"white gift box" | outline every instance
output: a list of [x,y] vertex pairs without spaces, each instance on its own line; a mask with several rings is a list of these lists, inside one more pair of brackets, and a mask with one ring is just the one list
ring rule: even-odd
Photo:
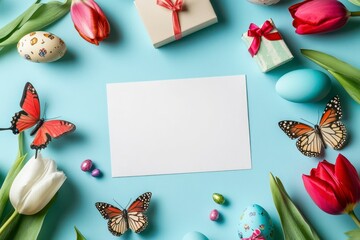
[[[140,15],[155,48],[160,47],[175,40],[173,17],[173,11],[157,4],[157,0],[134,0],[135,5]],[[204,28],[217,22],[217,17],[209,0],[184,0],[182,10],[176,12],[178,16],[180,24],[182,37],[190,34]],[[176,0],[169,0],[174,4]]]

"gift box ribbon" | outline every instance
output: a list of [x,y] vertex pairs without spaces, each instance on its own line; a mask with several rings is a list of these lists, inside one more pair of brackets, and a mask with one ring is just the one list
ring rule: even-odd
[[255,229],[252,235],[253,236],[251,236],[248,238],[243,238],[243,240],[266,240],[265,237],[264,238],[261,234],[261,230],[257,229]]
[[262,36],[268,40],[272,41],[277,40],[281,40],[282,38],[279,32],[275,32],[271,33],[271,31],[275,28],[272,24],[268,19],[267,22],[266,20],[260,29],[256,24],[252,23],[250,24],[248,32],[248,36],[254,38],[248,50],[249,50],[250,53],[252,57],[257,54],[260,48],[261,42],[261,38]]
[[180,39],[182,36],[181,32],[181,28],[179,19],[178,12],[182,10],[183,2],[183,0],[176,0],[174,4],[171,0],[157,0],[157,5],[164,7],[172,11],[173,28],[174,34],[176,40]]

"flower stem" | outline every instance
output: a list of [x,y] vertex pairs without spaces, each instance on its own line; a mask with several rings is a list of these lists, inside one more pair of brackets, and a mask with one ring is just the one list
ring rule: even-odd
[[360,222],[359,218],[355,215],[354,211],[351,211],[348,213],[349,215],[352,219],[357,225],[360,229]]
[[2,226],[1,225],[0,232],[0,236],[8,226],[19,214],[15,209],[14,212],[12,214]]
[[357,12],[350,12],[350,16],[360,16],[360,11],[355,11]]

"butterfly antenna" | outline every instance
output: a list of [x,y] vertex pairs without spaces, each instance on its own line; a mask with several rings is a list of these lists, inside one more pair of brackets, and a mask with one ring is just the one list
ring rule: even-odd
[[317,125],[313,123],[302,118],[299,118],[302,120],[314,126]]
[[43,118],[46,119],[46,114],[47,104],[45,101],[44,107]]
[[131,198],[126,206],[126,209],[129,207],[130,203],[132,200]]
[[113,199],[122,209],[126,209],[122,206],[113,198]]
[[7,130],[11,130],[13,128],[10,127],[8,128],[0,128],[0,131]]

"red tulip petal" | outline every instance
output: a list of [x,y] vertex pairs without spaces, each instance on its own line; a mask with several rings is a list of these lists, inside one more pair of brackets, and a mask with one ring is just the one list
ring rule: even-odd
[[341,203],[337,198],[330,184],[323,180],[305,175],[302,176],[303,180],[306,190],[317,206],[324,211],[330,214],[335,214],[333,215],[341,214],[345,208],[346,204]]
[[289,11],[292,17],[294,17],[296,12],[299,7],[308,2],[309,1],[304,1],[293,5],[288,8]]
[[97,31],[96,24],[96,13],[93,8],[92,8],[88,5],[81,2],[80,2],[73,4],[71,7],[71,16],[74,23],[75,27],[80,34],[82,36],[86,36],[87,39],[94,39],[96,35]]
[[360,199],[360,181],[359,176],[355,168],[348,159],[343,156],[344,155],[339,154],[336,161],[335,168],[335,172],[337,177],[341,182],[343,191],[345,191],[347,198],[350,203],[355,203],[359,201]]

